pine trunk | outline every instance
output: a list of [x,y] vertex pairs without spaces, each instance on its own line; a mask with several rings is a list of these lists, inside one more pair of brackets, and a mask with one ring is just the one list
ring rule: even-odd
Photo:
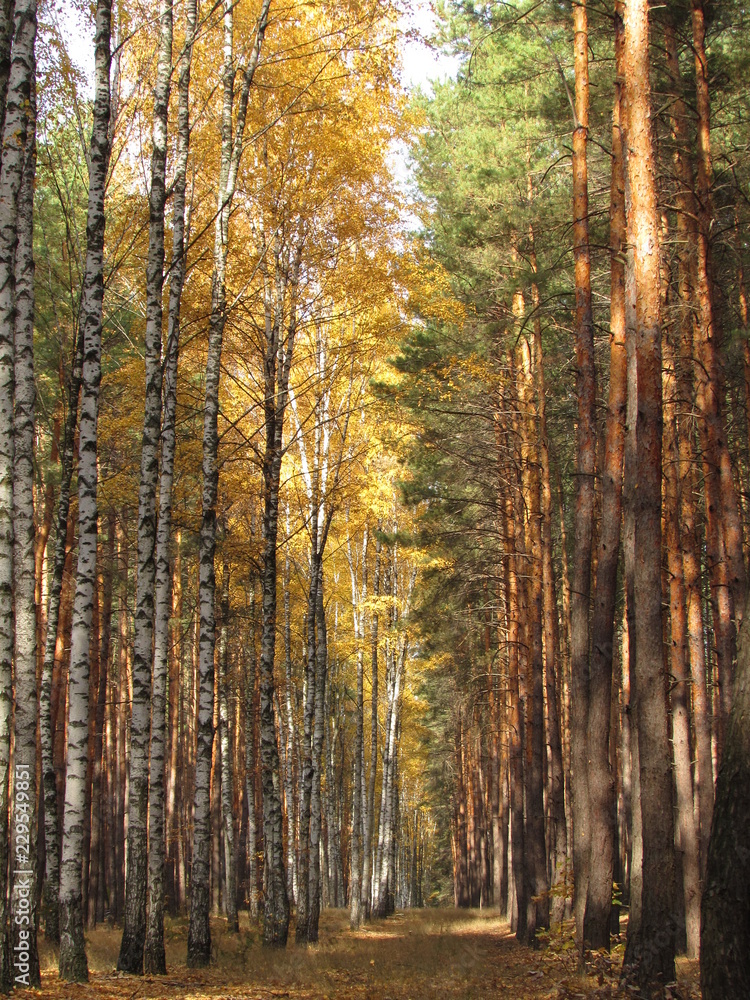
[[750,608],[746,607],[743,626],[740,632],[733,701],[718,778],[702,905],[701,956],[701,987],[704,1000],[744,1000],[750,993],[750,942],[747,935],[750,924],[750,899],[746,890],[750,879],[750,741],[750,653]]
[[584,921],[589,879],[591,840],[591,811],[589,806],[587,730],[589,695],[589,666],[590,644],[589,625],[594,517],[594,480],[596,451],[594,337],[590,266],[587,155],[589,104],[587,7],[584,1],[574,6],[575,56],[575,127],[573,136],[573,225],[576,302],[576,389],[578,406],[574,563],[571,603],[571,749],[573,825],[574,905],[577,943],[582,961],[585,940]]
[[675,923],[673,911],[674,862],[671,758],[669,746],[663,644],[661,577],[662,378],[659,303],[659,232],[651,134],[648,0],[633,0],[625,9],[624,69],[627,104],[625,136],[628,148],[627,168],[630,197],[628,216],[629,241],[633,246],[637,294],[635,343],[637,378],[635,529],[636,728],[638,741],[643,852],[643,869],[640,921],[630,923],[623,975],[644,989],[674,981]]
[[[698,493],[692,414],[688,414],[677,419],[680,510],[680,542],[687,607],[689,658],[693,690],[696,768],[695,773],[695,790],[699,815],[701,872],[705,872],[714,790],[712,753],[706,677],[701,561],[695,498]],[[697,237],[697,210],[694,193],[694,174],[689,155],[690,139],[686,125],[688,115],[680,73],[675,25],[668,20],[664,28],[667,63],[673,94],[673,102],[670,123],[675,144],[674,163],[679,185],[676,195],[678,244],[677,267],[677,287],[680,309],[679,335],[675,360],[678,399],[684,403],[693,399],[692,381],[694,329],[693,303],[696,263],[694,250]],[[721,621],[715,604],[716,646],[721,656],[729,655],[728,624]]]
[[700,939],[700,894],[699,849],[695,820],[691,748],[688,673],[688,638],[686,600],[681,543],[678,450],[676,416],[678,400],[675,372],[675,353],[668,336],[664,341],[664,427],[665,527],[669,585],[671,646],[670,655],[672,736],[676,798],[677,846],[681,859],[680,870],[683,889],[687,956],[691,958],[698,958]]
[[[625,270],[622,256],[626,238],[624,167],[620,124],[620,83],[616,82],[612,135],[613,145],[610,204],[610,256],[611,278],[610,318],[610,383],[602,475],[601,517],[594,596],[587,739],[589,760],[588,789],[591,819],[590,870],[584,922],[584,940],[593,949],[609,949],[615,855],[615,792],[612,762],[609,756],[615,609],[620,537],[622,479],[627,391],[627,359],[625,341]],[[619,67],[622,62],[622,19],[619,10],[615,16],[615,42]]]

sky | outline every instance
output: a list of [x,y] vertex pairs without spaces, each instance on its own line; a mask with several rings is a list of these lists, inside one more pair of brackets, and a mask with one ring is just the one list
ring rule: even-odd
[[[455,75],[459,63],[456,58],[443,55],[434,51],[422,42],[415,40],[407,40],[403,47],[403,81],[410,90],[419,87],[429,90],[429,82],[436,79],[440,80]],[[429,36],[434,29],[435,19],[429,0],[414,0],[411,5],[411,11],[402,17],[402,28],[416,30],[421,36]]]
[[[457,60],[432,51],[426,44],[411,38],[403,45],[403,82],[410,90],[419,87],[429,90],[429,80],[442,79],[455,73],[457,66]],[[83,17],[72,4],[63,3],[58,9],[59,22],[67,42],[72,60],[85,72],[88,79],[92,80],[94,56],[94,37],[93,22]],[[409,12],[402,15],[401,24],[405,31],[412,29],[427,37],[434,28],[434,17],[429,0],[411,0]]]

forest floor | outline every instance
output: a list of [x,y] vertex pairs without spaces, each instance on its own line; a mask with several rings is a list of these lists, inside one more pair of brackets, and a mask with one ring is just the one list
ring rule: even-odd
[[[592,954],[587,977],[578,974],[570,930],[554,935],[535,950],[518,945],[506,922],[486,910],[425,909],[400,912],[352,933],[345,910],[322,911],[319,944],[305,948],[290,943],[284,952],[263,949],[258,928],[248,926],[246,914],[242,914],[240,935],[230,935],[220,919],[212,925],[214,961],[210,969],[197,971],[186,968],[187,920],[168,921],[165,933],[168,971],[165,977],[135,977],[114,972],[122,933],[119,928],[100,927],[86,935],[91,981],[86,985],[60,983],[57,974],[57,957],[40,938],[43,996],[63,1000],[297,1000],[484,1000],[489,997],[504,1000],[602,1000],[633,995],[618,989],[618,976],[624,944],[616,947],[611,956]],[[666,994],[677,1000],[699,999],[697,962],[678,961],[678,986]],[[40,998],[39,991],[17,990],[16,998]]]

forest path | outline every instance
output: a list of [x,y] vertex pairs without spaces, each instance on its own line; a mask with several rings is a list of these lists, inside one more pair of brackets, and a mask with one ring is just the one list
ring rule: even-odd
[[[250,929],[242,913],[240,935],[228,935],[221,920],[213,924],[215,962],[209,970],[196,971],[185,968],[187,921],[169,921],[166,934],[168,976],[135,978],[113,972],[120,943],[121,929],[99,928],[86,936],[91,977],[88,985],[62,984],[56,974],[56,956],[42,944],[42,996],[62,1000],[292,1000],[499,1000],[565,1000],[629,996],[617,990],[617,957],[593,956],[594,972],[583,980],[576,972],[571,938],[555,936],[549,946],[535,951],[518,945],[507,923],[488,910],[432,909],[404,911],[353,932],[349,930],[346,910],[322,911],[319,944],[306,948],[290,944],[284,952],[269,952],[261,946],[257,928]],[[684,1000],[699,996],[695,988],[696,963],[681,963],[681,989],[673,995]],[[38,992],[18,990],[15,997],[41,997]]]

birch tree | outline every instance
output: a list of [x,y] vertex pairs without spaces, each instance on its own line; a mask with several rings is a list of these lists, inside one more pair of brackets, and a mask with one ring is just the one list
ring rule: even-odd
[[[304,240],[304,231],[293,236],[293,245],[285,247],[281,234],[276,232],[271,256],[273,272],[266,266],[266,247],[261,250],[261,269],[264,280],[264,347],[263,370],[264,404],[263,493],[263,552],[261,574],[262,615],[260,669],[260,747],[263,801],[263,834],[266,868],[266,896],[264,906],[264,944],[283,948],[288,936],[289,908],[284,863],[280,776],[274,707],[274,669],[277,602],[277,549],[280,481],[283,446],[284,421],[289,398],[289,382],[298,322],[298,287]],[[288,307],[283,308],[288,294]]]
[[[147,825],[149,794],[149,745],[152,693],[152,646],[153,642],[156,529],[156,495],[159,466],[158,450],[161,427],[162,386],[162,300],[164,265],[164,213],[166,193],[167,122],[172,64],[173,0],[162,0],[160,5],[157,77],[154,93],[151,174],[149,201],[149,240],[146,272],[145,401],[140,472],[137,556],[137,585],[135,619],[128,826],[127,867],[124,926],[117,966],[119,970],[135,974],[142,974],[146,932],[147,864]],[[153,692],[155,724],[153,745],[158,758],[157,744],[164,727],[166,677],[162,673],[155,681]],[[163,801],[151,813],[163,811]],[[163,774],[163,735],[161,753]]]
[[[16,774],[14,864],[31,869],[31,887],[35,886],[30,851],[36,802],[36,696],[33,543],[33,261],[31,243],[34,153],[34,94],[36,19],[36,0],[19,0],[13,11],[13,39],[7,83],[0,169],[0,418],[5,429],[0,441],[0,989],[10,989],[14,969],[8,939],[9,822],[10,738],[13,664],[15,653],[16,680],[16,763],[27,766]],[[38,981],[34,918],[35,904],[30,907],[32,945],[26,971],[32,983]],[[12,899],[14,917],[24,879],[16,875]],[[29,812],[19,812],[21,791],[27,791]],[[26,860],[18,853],[23,847],[21,824],[26,827]],[[26,699],[22,705],[17,704],[21,694]],[[18,782],[27,783],[26,789],[19,789]]]
[[[163,781],[166,727],[166,683],[169,667],[169,626],[172,604],[170,553],[172,503],[176,441],[177,367],[179,354],[181,302],[186,273],[186,207],[187,171],[190,136],[190,76],[197,18],[197,0],[189,0],[186,9],[185,39],[179,61],[177,141],[177,161],[174,181],[172,258],[170,276],[167,349],[164,367],[163,393],[164,399],[161,432],[161,468],[159,478],[159,507],[156,543],[155,614],[152,687],[153,693],[149,782],[149,860],[148,923],[145,946],[145,971],[153,973],[166,973],[164,945],[164,868],[165,858],[163,792]],[[177,695],[170,681],[169,698],[175,702]]]
[[[36,1],[15,4],[14,35],[7,89],[0,172],[0,412],[7,424],[0,452],[0,611],[4,619],[0,633],[0,678],[4,684],[0,707],[0,890],[2,897],[0,904],[0,984],[38,985],[39,975],[36,936],[36,639],[34,568],[34,501],[33,478],[34,418],[33,319],[34,315],[33,198],[36,156],[35,137],[35,77]],[[6,875],[8,860],[8,794],[10,739],[11,663],[15,664],[15,752],[12,853],[12,888],[10,911],[13,951],[7,951]],[[8,954],[12,955],[9,969],[5,964]]]
[[206,364],[202,475],[203,479],[200,542],[199,599],[200,603],[200,690],[196,768],[192,885],[188,949],[188,964],[192,967],[206,966],[210,960],[211,945],[209,918],[210,789],[215,637],[215,581],[216,509],[218,485],[218,428],[219,386],[223,333],[226,320],[226,273],[229,222],[243,146],[250,89],[258,66],[269,15],[270,0],[263,0],[249,61],[241,74],[236,123],[233,119],[237,70],[234,53],[234,1],[225,0],[223,20],[224,43],[223,98],[221,129],[221,162],[215,223],[208,352]]
[[96,576],[97,528],[97,428],[99,389],[101,377],[101,349],[105,215],[104,200],[110,153],[110,70],[111,0],[97,0],[94,117],[89,153],[89,190],[87,224],[87,252],[81,305],[83,340],[82,392],[79,440],[78,494],[79,549],[71,644],[65,802],[60,888],[60,948],[59,969],[61,978],[73,981],[87,981],[88,969],[83,931],[81,868],[88,747],[89,645]]
[[19,193],[15,274],[15,320],[14,472],[13,481],[14,525],[15,697],[13,847],[12,867],[14,874],[11,908],[15,965],[14,982],[18,985],[39,986],[40,978],[36,936],[37,918],[36,890],[37,876],[36,846],[37,814],[37,673],[35,581],[34,473],[35,403],[34,362],[34,283],[33,214],[36,161],[36,102],[35,59],[32,35],[30,86],[22,181]]

